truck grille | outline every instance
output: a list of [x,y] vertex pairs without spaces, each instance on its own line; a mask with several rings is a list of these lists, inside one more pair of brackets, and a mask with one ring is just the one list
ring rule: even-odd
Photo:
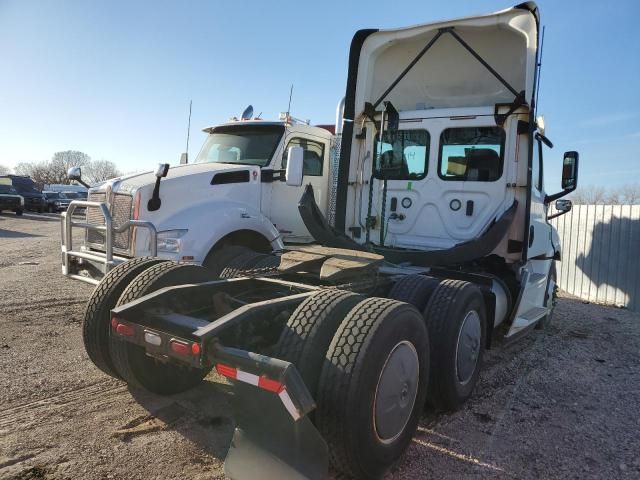
[[[116,193],[111,195],[110,211],[114,228],[118,227],[130,220],[132,211],[132,195]],[[123,232],[115,234],[113,238],[113,245],[114,249],[125,250],[129,250],[131,233],[129,228]],[[87,223],[95,225],[104,225],[104,219],[99,208],[95,207],[87,207],[86,218]],[[87,230],[87,242],[91,244],[104,247],[105,241],[105,234],[99,231]],[[97,192],[88,194],[88,201],[103,202],[107,201],[105,192]]]

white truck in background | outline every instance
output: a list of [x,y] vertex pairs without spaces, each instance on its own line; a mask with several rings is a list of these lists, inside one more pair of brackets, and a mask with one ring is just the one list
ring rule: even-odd
[[[328,191],[333,138],[332,126],[318,127],[297,121],[287,114],[281,114],[279,121],[244,118],[204,129],[208,136],[194,162],[171,167],[162,163],[157,170],[115,178],[89,189],[87,201],[73,201],[62,217],[62,273],[68,277],[95,284],[116,265],[134,257],[153,256],[205,265],[216,270],[219,261],[242,247],[267,254],[284,250],[284,242],[307,243],[313,241],[298,213],[297,204],[304,187],[293,188],[284,182],[284,171],[289,150],[303,157],[305,181],[313,185],[317,201],[325,214],[329,204]],[[73,246],[73,230],[77,228],[85,229],[84,242],[78,249]],[[74,210],[87,207],[86,220],[73,219]],[[80,167],[69,170],[69,178],[82,182]]]

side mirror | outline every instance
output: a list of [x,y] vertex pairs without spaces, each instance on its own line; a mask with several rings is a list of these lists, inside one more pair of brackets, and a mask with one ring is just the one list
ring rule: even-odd
[[577,186],[578,162],[579,157],[578,152],[574,151],[568,151],[570,152],[565,152],[563,161],[562,180],[561,185],[564,190],[569,190],[573,191]]
[[562,197],[574,191],[577,187],[579,154],[575,151],[570,151],[564,153],[561,183],[562,191],[552,195],[547,195],[545,198],[545,203],[549,203]]
[[188,162],[188,153],[182,153],[180,157],[180,162],[179,160],[180,165],[187,164]]
[[293,146],[288,149],[286,172],[286,183],[290,186],[301,186],[303,177],[303,165],[304,149],[299,146]]
[[77,166],[68,169],[67,173],[68,179],[76,181],[82,185],[87,188],[90,188],[90,186],[82,180],[81,175],[81,167]]
[[556,210],[565,213],[569,212],[572,208],[572,201],[570,200],[565,199],[561,199],[556,201],[555,206]]
[[81,167],[77,166],[72,167],[67,170],[67,175],[70,180],[74,180],[78,181],[81,180]]
[[162,164],[159,164],[156,170],[155,175],[158,179],[166,177],[168,173],[169,169],[169,164],[165,163],[165,164],[160,163]]
[[565,199],[559,199],[561,200],[556,200],[555,205],[555,209],[559,212],[552,215],[548,216],[548,220],[558,217],[571,211],[572,207],[572,201]]

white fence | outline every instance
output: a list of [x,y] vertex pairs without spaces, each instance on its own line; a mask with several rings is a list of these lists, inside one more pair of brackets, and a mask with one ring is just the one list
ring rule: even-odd
[[551,221],[558,230],[562,244],[562,261],[558,265],[559,284],[561,289],[582,299],[597,303],[624,306],[635,311],[640,311],[640,205],[574,205],[572,211]]

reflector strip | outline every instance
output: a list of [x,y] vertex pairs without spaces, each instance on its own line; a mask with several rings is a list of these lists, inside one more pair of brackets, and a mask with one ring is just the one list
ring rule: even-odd
[[271,392],[276,393],[280,393],[285,388],[283,384],[277,381],[271,380],[264,376],[260,376],[258,383],[258,387]]
[[278,395],[283,403],[286,409],[295,421],[296,421],[301,417],[291,399],[285,387]]
[[270,379],[265,376],[260,376],[253,374],[222,364],[216,364],[216,369],[218,373],[226,377],[247,383],[267,391],[277,394],[285,408],[295,421],[302,418],[286,389],[286,385],[275,380]]
[[237,370],[237,374],[236,379],[245,383],[247,383],[255,386],[259,386],[259,377],[256,375],[251,374],[240,370]]
[[237,374],[237,370],[235,368],[221,364],[217,364],[216,367],[217,372],[222,375],[229,378],[234,379],[235,379]]

